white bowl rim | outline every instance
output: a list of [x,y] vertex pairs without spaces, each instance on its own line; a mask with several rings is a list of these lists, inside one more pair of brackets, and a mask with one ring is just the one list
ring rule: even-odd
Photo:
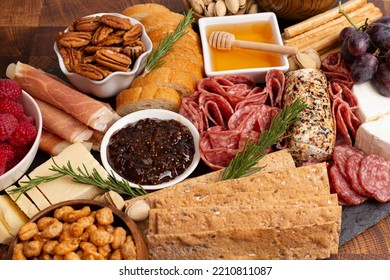
[[170,181],[155,185],[141,185],[146,190],[156,190],[168,187],[184,180],[195,170],[200,160],[199,139],[199,133],[195,126],[185,117],[175,112],[163,109],[144,109],[129,114],[119,119],[109,128],[102,139],[100,153],[102,163],[107,172],[115,175],[115,177],[128,181],[131,186],[138,188],[139,185],[130,182],[115,172],[108,162],[107,157],[107,146],[112,135],[120,129],[129,124],[137,122],[139,120],[148,118],[155,119],[162,119],[164,120],[173,119],[188,127],[193,136],[195,151],[192,162],[188,168],[181,174]]
[[[152,47],[143,53],[138,57],[134,63],[132,70],[128,72],[119,71],[115,71],[111,73],[101,80],[95,80],[89,79],[78,74],[73,72],[69,72],[66,68],[62,57],[58,48],[57,42],[54,42],[54,48],[55,52],[58,58],[60,68],[66,76],[78,76],[84,78],[94,84],[98,85],[106,83],[110,78],[117,76],[123,76],[125,77],[135,75],[139,69],[142,58],[149,55],[152,51]],[[88,15],[81,18],[95,17],[93,16],[111,15],[116,16],[123,18],[128,18],[132,21],[142,26],[142,32],[146,39],[150,44],[152,46],[152,43],[142,23],[135,19],[118,13],[97,13]],[[66,33],[69,29],[69,27],[64,30]]]
[[[38,118],[34,118],[35,120],[35,125],[37,129],[37,134],[35,139],[28,152],[24,157],[23,159],[18,162],[15,166],[0,176],[0,182],[2,178],[2,177],[6,175],[8,175],[7,176],[21,167],[26,159],[29,158],[33,157],[34,150],[33,147],[39,146],[43,125],[42,120],[42,114],[40,110],[38,105],[30,94],[29,94],[24,90],[22,90],[23,94],[23,98],[27,98],[34,106],[35,109],[37,109],[38,115],[37,113]],[[6,186],[6,188],[8,187],[10,186]]]
[[[279,26],[277,18],[275,12],[262,12],[254,14],[233,15],[229,15],[222,17],[203,17],[198,20],[200,36],[202,37],[202,46],[205,67],[205,71],[208,76],[215,76],[232,74],[233,71],[235,75],[236,74],[249,74],[247,73],[255,74],[259,72],[266,72],[272,69],[287,71],[289,67],[289,63],[286,55],[280,55],[281,57],[282,65],[269,67],[248,68],[242,69],[223,70],[219,71],[212,70],[210,59],[210,54],[208,48],[208,40],[204,39],[206,36],[206,27],[215,25],[231,23],[231,24],[235,24],[239,21],[246,22],[260,21],[270,20],[273,29],[279,31]],[[282,37],[276,34],[274,37],[276,44],[283,45]]]

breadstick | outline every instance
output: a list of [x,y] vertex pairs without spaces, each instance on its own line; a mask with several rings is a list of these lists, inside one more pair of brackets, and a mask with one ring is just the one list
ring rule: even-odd
[[[284,29],[284,33],[283,35],[285,39],[290,38],[324,24],[332,20],[341,16],[339,13],[339,7],[334,8],[329,10],[318,15],[312,17],[308,19]],[[352,0],[343,4],[343,9],[344,7],[345,12],[349,13],[361,7],[368,2],[366,0]]]
[[[331,34],[340,29],[340,26],[348,26],[349,24],[346,18],[343,16],[330,21],[325,24],[309,30],[301,34],[296,36],[289,39],[285,39],[284,42],[285,45],[292,45],[296,46],[297,44],[303,45],[309,42],[313,42],[320,38],[328,37],[328,34]],[[371,15],[371,10],[374,10],[375,8],[374,4],[369,3],[350,13],[349,15],[354,21],[358,21],[362,17],[367,17],[367,15]]]

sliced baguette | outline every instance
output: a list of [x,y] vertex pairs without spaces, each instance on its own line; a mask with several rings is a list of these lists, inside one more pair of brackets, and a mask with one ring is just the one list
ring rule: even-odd
[[143,4],[137,4],[129,7],[122,11],[122,14],[127,15],[125,16],[131,17],[138,20],[139,21],[146,17],[147,16],[164,12],[170,12],[170,10],[166,7],[162,5],[153,3],[147,3]]
[[138,76],[132,83],[130,87],[144,87],[148,85],[154,85],[158,87],[166,87],[171,88],[177,90],[180,94],[180,98],[187,97],[195,91],[196,85],[191,75],[182,71],[165,67],[161,67],[143,76]]
[[141,87],[132,87],[128,89],[121,91],[116,98],[116,108],[117,112],[120,116],[124,116],[131,113],[139,110],[152,108],[159,109],[164,109],[176,112],[178,113],[181,101],[180,94],[174,89],[166,87],[159,87],[152,84]]

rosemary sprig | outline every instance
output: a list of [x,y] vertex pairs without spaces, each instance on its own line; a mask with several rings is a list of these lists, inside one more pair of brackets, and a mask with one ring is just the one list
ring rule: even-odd
[[194,22],[193,12],[191,8],[185,15],[184,19],[178,24],[173,33],[168,33],[164,39],[161,38],[159,43],[155,51],[154,51],[148,56],[145,68],[143,75],[145,75],[162,66],[164,62],[161,58],[170,52],[173,48],[173,44],[188,32],[186,29]]
[[103,179],[96,169],[97,168],[93,168],[92,173],[87,170],[84,164],[82,168],[77,166],[76,173],[69,160],[66,165],[59,166],[52,157],[53,164],[49,170],[56,172],[46,176],[38,176],[28,181],[21,181],[22,186],[11,190],[12,193],[20,193],[17,199],[21,196],[20,195],[34,188],[40,184],[53,181],[59,178],[67,175],[71,177],[73,181],[78,183],[92,185],[97,187],[105,191],[109,191],[111,190],[119,193],[120,194],[127,195],[131,197],[141,196],[147,194],[147,192],[140,185],[138,189],[133,187],[125,180],[121,180],[117,179],[113,173],[109,174],[106,179]]
[[262,157],[266,154],[265,150],[269,147],[278,143],[283,138],[288,137],[288,135],[282,136],[291,124],[296,121],[298,115],[302,110],[306,108],[306,104],[299,99],[296,99],[290,106],[283,109],[273,119],[268,130],[264,131],[259,137],[257,142],[251,141],[249,136],[242,151],[238,153],[225,169],[220,179],[223,180],[238,178],[250,175],[260,170],[262,167],[254,167]]

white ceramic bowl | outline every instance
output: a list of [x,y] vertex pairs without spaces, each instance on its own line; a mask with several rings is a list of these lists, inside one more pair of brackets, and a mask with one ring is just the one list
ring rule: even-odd
[[[277,19],[275,14],[271,12],[265,12],[263,13],[249,14],[229,16],[219,17],[206,17],[200,18],[198,22],[202,45],[205,69],[205,73],[209,77],[234,74],[245,75],[249,76],[254,79],[258,83],[264,83],[264,79],[267,72],[272,69],[276,69],[285,72],[289,69],[289,65],[287,55],[277,54],[272,54],[280,57],[280,62],[278,66],[274,66],[253,68],[221,70],[216,70],[212,62],[211,47],[208,43],[208,29],[214,29],[219,26],[218,31],[228,31],[223,29],[224,26],[237,26],[245,24],[269,22],[271,25],[274,44],[283,45],[283,43]],[[240,58],[231,56],[228,58],[231,59],[240,60]],[[239,40],[240,39],[237,35],[235,39]],[[228,50],[223,52],[229,52]]]
[[[143,25],[135,19],[116,13],[99,13],[90,15],[85,17],[92,17],[106,15],[111,15],[123,18],[129,18],[132,24],[140,24],[142,27],[142,31],[141,40],[145,47],[145,51],[135,62],[133,67],[130,72],[115,71],[102,80],[96,81],[72,72],[69,72],[66,68],[62,57],[56,43],[54,45],[54,50],[57,55],[61,71],[63,72],[68,79],[76,88],[85,93],[91,94],[99,98],[107,98],[115,96],[121,91],[129,87],[132,82],[138,75],[142,73],[145,67],[147,56],[151,53],[153,46],[151,41],[147,34]],[[67,32],[68,28],[64,31]]]
[[[169,181],[156,185],[142,185],[143,188],[147,190],[155,190],[165,188],[180,182],[189,176],[197,166],[200,160],[199,143],[199,134],[196,128],[189,120],[177,113],[168,110],[158,109],[146,109],[129,114],[123,117],[113,124],[105,134],[102,140],[100,152],[102,163],[104,167],[109,173],[113,173],[118,179],[123,179],[111,166],[108,161],[107,154],[107,149],[111,136],[120,129],[132,123],[134,123],[142,119],[151,118],[166,120],[173,119],[188,127],[193,136],[195,151],[192,162],[185,172]],[[134,187],[138,187],[138,185],[131,182],[128,183]]]
[[32,97],[27,93],[23,90],[23,95],[20,102],[23,105],[25,114],[28,116],[32,116],[35,120],[35,125],[37,128],[37,135],[35,140],[32,146],[29,151],[23,159],[11,169],[7,171],[7,172],[0,176],[0,191],[12,185],[24,175],[32,163],[37,153],[41,136],[42,128],[42,117],[41,112],[38,106]]

